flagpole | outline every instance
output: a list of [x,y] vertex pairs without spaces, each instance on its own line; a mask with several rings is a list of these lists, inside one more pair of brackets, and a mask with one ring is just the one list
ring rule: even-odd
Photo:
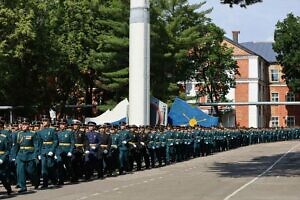
[[129,125],[149,125],[150,121],[150,35],[149,4],[149,0],[130,0],[130,22],[129,45]]

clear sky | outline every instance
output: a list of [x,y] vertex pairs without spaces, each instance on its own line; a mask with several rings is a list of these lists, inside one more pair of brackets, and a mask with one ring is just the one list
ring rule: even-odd
[[[210,15],[210,18],[212,18],[214,23],[226,31],[226,37],[233,38],[231,33],[234,29],[240,31],[239,41],[242,42],[255,41],[253,42],[274,41],[273,37],[276,23],[280,20],[281,21],[291,12],[295,15],[300,16],[300,0],[263,0],[263,2],[255,4],[246,8],[242,8],[238,6],[231,8],[227,5],[221,4],[219,0],[206,0],[206,4],[202,9],[212,8],[213,6],[214,9]],[[190,3],[203,2],[203,0],[189,0]]]

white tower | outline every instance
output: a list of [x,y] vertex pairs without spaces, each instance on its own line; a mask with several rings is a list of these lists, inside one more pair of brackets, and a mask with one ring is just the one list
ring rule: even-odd
[[149,125],[150,121],[149,119],[150,117],[150,33],[149,4],[149,0],[131,0],[130,9],[130,22],[129,45],[129,125]]

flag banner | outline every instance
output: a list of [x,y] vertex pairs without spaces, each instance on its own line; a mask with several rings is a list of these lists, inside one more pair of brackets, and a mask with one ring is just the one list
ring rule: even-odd
[[214,117],[206,114],[200,109],[196,107],[193,107],[180,98],[176,97],[175,101],[174,101],[172,106],[168,115],[168,123],[174,126],[190,126],[195,127],[193,126],[199,125],[205,127],[210,127],[217,126],[218,124],[218,117]]

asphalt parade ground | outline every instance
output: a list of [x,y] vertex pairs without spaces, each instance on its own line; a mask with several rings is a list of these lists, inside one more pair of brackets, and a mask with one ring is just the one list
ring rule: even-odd
[[30,187],[28,193],[20,195],[14,194],[6,197],[3,186],[1,189],[0,198],[31,200],[52,200],[56,199],[63,200],[83,200],[87,199],[124,200],[218,200],[300,200],[300,141],[286,141],[284,142],[270,143],[254,145],[216,154],[206,157],[202,157],[164,167],[147,170],[125,175],[87,182],[82,182],[78,184],[66,185],[60,188],[52,188],[45,190],[34,190]]

